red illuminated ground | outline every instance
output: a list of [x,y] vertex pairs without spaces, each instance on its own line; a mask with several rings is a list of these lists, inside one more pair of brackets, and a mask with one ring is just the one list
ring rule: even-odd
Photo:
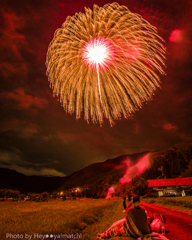
[[192,215],[190,215],[186,213],[170,209],[165,207],[161,207],[154,205],[146,203],[142,203],[143,206],[145,207],[147,211],[147,215],[151,216],[154,213],[160,213],[164,215],[166,219],[165,230],[166,228],[166,237],[170,240],[184,240],[184,239],[188,240],[192,239]]

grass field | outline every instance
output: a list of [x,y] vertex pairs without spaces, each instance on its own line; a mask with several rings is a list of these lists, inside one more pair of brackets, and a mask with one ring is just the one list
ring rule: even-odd
[[[105,200],[92,200],[90,199],[83,201],[74,200],[42,202],[0,202],[0,240],[9,239],[31,239],[29,240],[45,239],[49,240],[68,239],[60,236],[67,234],[78,234],[84,240],[96,240],[97,233],[101,233],[108,229],[114,222],[125,217],[125,213],[123,211],[122,199],[121,199]],[[175,200],[180,201],[185,199],[186,202],[191,201],[191,197],[180,198],[169,198],[161,198],[167,202]],[[120,237],[111,238],[111,240],[118,240],[127,239]],[[169,206],[171,206],[169,202]],[[5,235],[10,234],[12,235]]]
[[[114,222],[126,216],[123,212],[122,199],[110,200],[92,200],[78,201],[68,200],[64,201],[42,202],[0,202],[0,223],[1,227],[0,236],[0,240],[9,239],[54,239],[54,238],[51,234],[56,235],[55,239],[63,239],[65,238],[59,238],[59,234],[78,234],[82,237],[81,239],[89,240],[96,239],[97,233],[103,232],[109,228],[113,222]],[[121,238],[114,238],[117,240]]]
[[192,203],[192,196],[188,196],[182,197],[183,196],[179,196],[177,197],[164,197],[161,199],[172,200],[174,201],[178,201],[187,202],[185,201],[190,202],[191,201]]
[[192,196],[187,196],[183,197],[164,197],[149,199],[142,199],[142,201],[161,206],[163,206],[186,212],[192,214]]

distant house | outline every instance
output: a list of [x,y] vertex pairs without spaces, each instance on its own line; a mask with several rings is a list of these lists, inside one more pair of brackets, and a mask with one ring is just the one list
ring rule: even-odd
[[81,187],[81,188],[85,190],[86,188],[88,191],[88,188],[89,190],[92,184],[86,184]]
[[192,177],[187,177],[189,178],[177,178],[167,179],[163,179],[147,180],[148,182],[148,187],[149,187],[151,191],[157,191],[159,197],[160,196],[176,196],[183,195],[183,197],[186,193],[190,193],[190,190],[192,190]]

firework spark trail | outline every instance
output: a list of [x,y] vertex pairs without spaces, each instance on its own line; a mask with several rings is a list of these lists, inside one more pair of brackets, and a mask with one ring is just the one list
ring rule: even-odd
[[59,96],[65,111],[71,113],[76,113],[76,118],[80,118],[83,112],[85,120],[91,120],[95,123],[98,122],[102,125],[104,117],[109,119],[111,125],[115,124],[113,120],[120,119],[123,115],[126,119],[142,106],[142,104],[152,98],[153,93],[160,85],[160,81],[158,73],[165,74],[164,69],[165,49],[162,43],[162,38],[158,36],[156,29],[140,16],[129,11],[127,7],[112,2],[112,4],[107,4],[103,7],[93,6],[93,10],[85,8],[85,14],[81,13],[77,13],[73,16],[66,19],[61,28],[56,30],[54,37],[49,46],[46,59],[47,75],[54,93]]
[[100,69],[104,69],[109,63],[112,59],[114,54],[112,49],[109,43],[105,39],[101,38],[94,38],[91,40],[86,44],[85,45],[82,52],[82,57],[85,62],[85,63],[89,65],[89,67],[94,67],[92,68],[96,69],[98,81],[99,95],[101,103],[102,106],[103,104],[102,105],[101,88],[100,77],[99,73]]
[[97,64],[97,69],[96,67],[97,71],[98,81],[99,93],[101,104],[102,104],[101,92],[100,81],[99,70],[99,66]]

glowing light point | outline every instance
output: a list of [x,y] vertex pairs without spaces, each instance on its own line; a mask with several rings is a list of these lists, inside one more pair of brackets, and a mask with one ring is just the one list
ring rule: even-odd
[[95,64],[99,64],[100,62],[100,64],[105,60],[106,56],[106,50],[105,46],[101,45],[91,46],[90,44],[87,49],[87,56],[90,60],[91,61],[95,63]]
[[82,58],[85,63],[90,67],[95,68],[99,68],[103,69],[109,65],[112,60],[113,62],[114,50],[112,45],[107,39],[101,38],[94,38],[90,40],[84,45],[84,46],[82,50]]

